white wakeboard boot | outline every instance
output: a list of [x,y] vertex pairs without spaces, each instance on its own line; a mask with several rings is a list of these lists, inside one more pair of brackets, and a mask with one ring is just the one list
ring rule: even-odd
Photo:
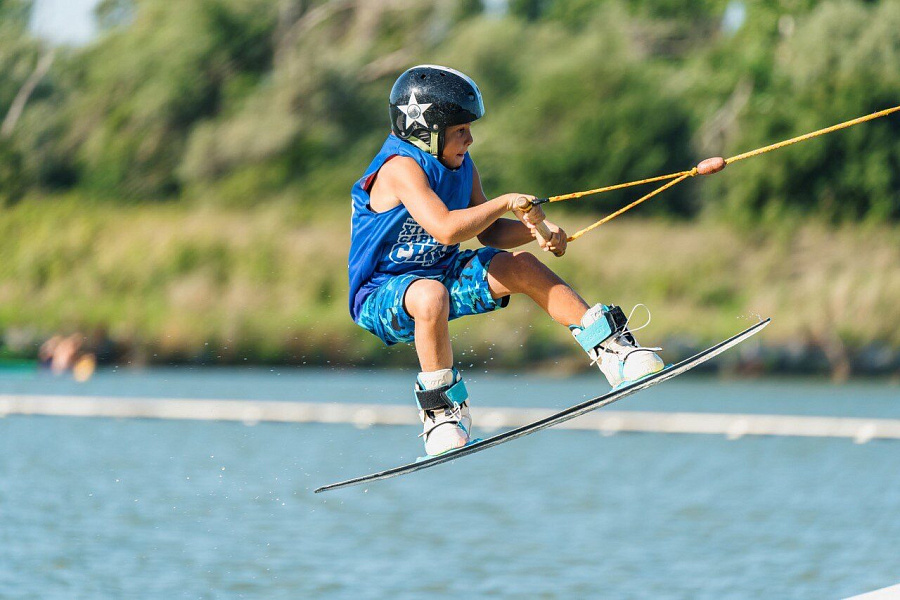
[[464,446],[469,442],[472,421],[467,401],[468,397],[467,390],[458,371],[454,368],[419,373],[415,387],[416,400],[419,407],[419,417],[423,424],[423,433],[419,436],[424,438],[426,455],[433,456]]
[[628,319],[619,307],[596,304],[588,310],[582,318],[581,325],[571,327],[572,333],[604,375],[614,389],[626,383],[632,382],[662,370],[666,366],[657,353],[662,348],[654,347],[641,347],[628,328]]

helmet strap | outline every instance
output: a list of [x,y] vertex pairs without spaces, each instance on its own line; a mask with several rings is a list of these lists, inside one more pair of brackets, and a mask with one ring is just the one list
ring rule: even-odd
[[439,145],[440,133],[433,131],[429,131],[429,144],[422,140],[414,134],[404,139],[422,150],[431,154],[436,158],[440,158],[440,152]]

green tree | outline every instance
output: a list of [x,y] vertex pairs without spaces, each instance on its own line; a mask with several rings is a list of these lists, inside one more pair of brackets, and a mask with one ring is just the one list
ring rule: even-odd
[[[664,88],[654,67],[645,63],[619,27],[630,19],[620,5],[608,5],[590,21],[591,35],[573,36],[554,24],[518,25],[486,21],[461,36],[461,45],[468,51],[456,60],[483,85],[487,115],[473,130],[477,141],[472,150],[489,193],[516,190],[543,195],[554,195],[632,180],[681,169],[692,161],[686,108]],[[643,208],[645,212],[673,212],[687,215],[692,210],[686,188],[676,189]],[[569,206],[591,210],[615,208],[638,196],[634,190],[571,202]]]
[[483,0],[459,0],[454,7],[454,21],[458,22],[469,18],[477,16],[482,14],[484,10],[484,5]]
[[[127,200],[202,196],[234,205],[280,194],[338,203],[386,134],[386,96],[396,75],[416,63],[440,62],[474,75],[486,97],[487,117],[476,125],[474,153],[489,192],[516,189],[549,195],[677,171],[710,154],[731,155],[897,103],[900,11],[896,2],[765,0],[743,3],[745,19],[724,29],[721,17],[732,0],[639,0],[511,0],[508,15],[484,14],[483,0],[351,2],[340,0],[202,0],[174,3],[163,0],[104,0],[98,9],[104,32],[85,50],[61,51],[49,75],[36,87],[12,135],[3,143],[5,194],[21,195],[31,187],[67,189]],[[738,220],[792,211],[834,219],[898,219],[898,121],[895,117],[749,161],[701,184],[678,186],[640,209],[642,213],[693,214],[695,201]],[[0,116],[4,115],[37,64],[42,48],[27,34],[28,2],[0,0]],[[638,196],[639,189],[570,204],[590,210],[614,208]]]
[[32,3],[20,0],[0,0],[0,206],[15,201],[23,195],[30,183],[23,167],[23,155],[16,138],[21,111],[38,81],[34,79],[35,68],[39,61],[39,43],[30,36],[27,27]]
[[241,97],[271,66],[271,48],[268,42],[275,23],[274,12],[267,2],[239,2],[235,0],[210,0],[174,4],[157,0],[135,1],[134,21],[126,27],[113,29],[92,46],[73,57],[67,65],[71,87],[64,101],[65,131],[59,144],[68,150],[79,186],[94,192],[120,197],[145,198],[177,194],[179,186],[175,172],[181,161],[187,137],[195,124],[225,109],[230,102],[239,102]]
[[431,3],[384,2],[380,4],[331,2],[306,10],[299,10],[279,26],[274,42],[276,50],[273,68],[263,85],[257,85],[240,105],[200,124],[191,134],[184,162],[178,176],[193,190],[214,190],[218,198],[229,203],[252,203],[260,194],[271,194],[297,181],[318,196],[344,199],[348,187],[387,132],[387,96],[394,77],[416,62],[425,62],[423,49],[442,38],[434,32],[447,31],[453,18],[441,23],[442,13]]
[[[782,39],[773,57],[770,74],[740,112],[728,151],[738,153],[895,105],[900,94],[900,6],[891,2],[876,4],[842,1],[822,4],[787,28],[782,21]],[[708,188],[728,214],[744,220],[762,215],[817,214],[834,221],[865,219],[880,221],[900,218],[900,122],[895,118],[887,118],[797,145],[741,164],[741,178],[720,179]]]
[[543,17],[550,4],[550,0],[508,0],[508,9],[510,14],[528,21],[537,21]]

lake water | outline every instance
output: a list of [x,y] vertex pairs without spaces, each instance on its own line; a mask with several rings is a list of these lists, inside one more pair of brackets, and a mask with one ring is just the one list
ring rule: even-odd
[[[305,424],[301,425],[31,417],[0,418],[0,598],[604,598],[840,598],[900,583],[900,444],[883,440],[860,445],[844,439],[744,438],[732,442],[718,436],[629,434],[606,437],[590,432],[549,430],[426,472],[315,496],[316,486],[406,462],[421,453],[416,428]],[[61,377],[0,375],[0,393],[411,403],[410,374],[387,371],[180,368],[142,371],[103,371],[83,386]],[[887,383],[854,383],[838,386],[816,381],[727,381],[683,377],[624,400],[614,409],[811,414],[900,418],[900,387]],[[604,391],[596,377],[550,378],[469,373],[476,423],[478,405],[563,407]]]

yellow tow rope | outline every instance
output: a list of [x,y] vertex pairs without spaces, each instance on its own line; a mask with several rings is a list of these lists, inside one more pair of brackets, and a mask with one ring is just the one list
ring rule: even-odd
[[715,157],[704,160],[695,167],[689,170],[626,183],[540,199],[532,201],[532,205],[569,200],[649,183],[670,180],[660,187],[626,206],[568,237],[568,241],[572,241],[651,198],[687,179],[699,175],[709,175],[720,171],[729,164],[768,152],[865,122],[889,115],[900,110],[900,105],[809,133],[763,147],[728,158]]

